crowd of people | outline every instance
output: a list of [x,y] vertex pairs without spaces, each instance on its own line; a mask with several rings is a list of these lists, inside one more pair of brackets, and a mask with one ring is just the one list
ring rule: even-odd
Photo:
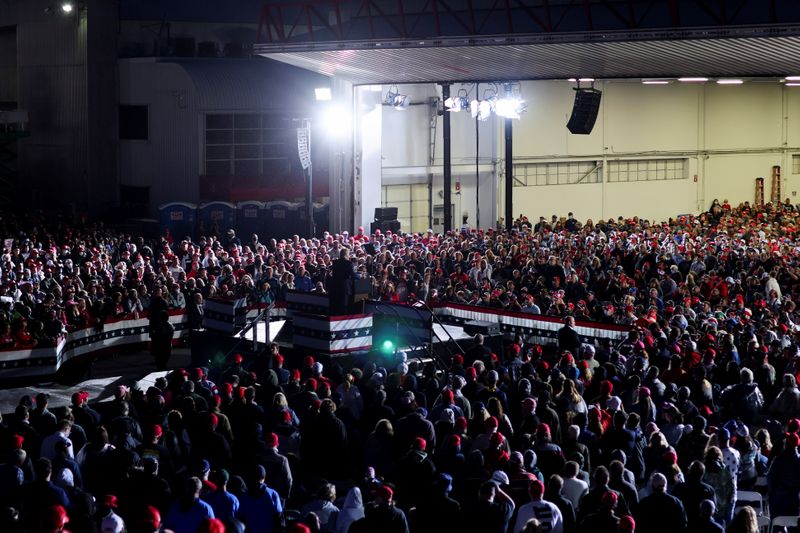
[[[251,361],[235,355],[221,367],[175,369],[147,390],[120,385],[113,401],[93,404],[86,393],[75,393],[70,406],[49,408],[47,394],[22,398],[0,427],[0,501],[4,531],[207,531],[434,532],[758,532],[758,514],[797,516],[800,493],[800,404],[797,300],[800,294],[800,212],[789,203],[756,207],[714,202],[708,212],[658,224],[636,218],[580,223],[573,216],[515,220],[512,231],[463,229],[445,234],[328,234],[315,238],[242,242],[235,232],[177,241],[120,234],[100,225],[3,218],[0,229],[12,237],[2,257],[0,343],[7,350],[51,344],[67,330],[96,327],[121,316],[149,317],[154,332],[168,309],[185,309],[191,328],[201,327],[205,297],[248,297],[254,304],[281,301],[289,290],[327,293],[334,262],[348,259],[359,276],[371,280],[373,297],[393,301],[453,302],[564,318],[556,346],[540,346],[521,336],[496,342],[479,337],[443,365],[420,365],[400,353],[390,359],[369,356],[360,366],[324,365],[310,355],[292,365],[276,345]],[[574,330],[575,319],[630,326],[628,337],[618,345],[589,343]],[[743,490],[763,490],[764,506],[736,506]]]

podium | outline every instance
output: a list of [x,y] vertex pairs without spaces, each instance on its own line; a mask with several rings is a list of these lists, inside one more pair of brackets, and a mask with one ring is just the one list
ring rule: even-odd
[[288,291],[287,296],[287,311],[292,320],[293,332],[293,343],[299,347],[308,348],[327,354],[343,354],[360,351],[369,351],[372,346],[372,337],[373,317],[371,313],[336,315],[330,315],[330,303],[327,295],[314,294],[295,291]]

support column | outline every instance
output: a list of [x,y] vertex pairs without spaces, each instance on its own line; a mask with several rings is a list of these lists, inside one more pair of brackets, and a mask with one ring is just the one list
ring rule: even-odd
[[[451,129],[450,114],[446,109],[443,113],[443,198],[444,234],[452,230],[452,201],[451,194],[452,188],[451,183],[452,179],[451,172]],[[450,84],[442,84],[442,102],[450,97]]]
[[513,225],[513,132],[513,118],[504,118],[505,138],[505,228],[510,231]]

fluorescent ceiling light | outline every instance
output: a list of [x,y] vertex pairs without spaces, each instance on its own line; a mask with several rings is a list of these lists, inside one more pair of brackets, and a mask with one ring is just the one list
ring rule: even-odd
[[327,87],[322,87],[318,88],[315,88],[315,97],[317,101],[330,101],[332,98],[331,88]]
[[800,87],[800,82],[788,82],[790,83],[785,83],[785,86],[794,87]]
[[579,78],[578,81],[581,82],[593,82],[596,80],[593,78]]
[[796,75],[792,75],[794,76],[787,76],[784,78],[788,81],[796,81],[800,82],[800,76]]
[[671,83],[667,80],[642,80],[642,84],[649,85],[665,85]]
[[683,78],[678,78],[678,81],[683,82],[707,82],[709,78],[703,77],[681,77]]
[[739,85],[744,83],[743,80],[739,79],[720,79],[716,81],[717,84],[726,85]]

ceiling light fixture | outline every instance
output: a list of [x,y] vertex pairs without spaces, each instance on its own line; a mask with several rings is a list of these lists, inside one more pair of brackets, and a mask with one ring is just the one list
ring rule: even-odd
[[74,7],[72,4],[67,2],[67,3],[62,4],[61,7],[62,11],[67,14],[71,13],[73,11]]
[[783,85],[790,87],[800,87],[800,82],[788,82]]
[[786,76],[785,79],[787,81],[795,81],[800,82],[800,76],[798,75],[794,75],[790,76]]
[[709,81],[710,80],[706,77],[682,77],[677,79],[681,82],[694,83],[700,83]]
[[642,80],[642,84],[647,85],[666,85],[670,83],[668,80]]
[[716,83],[722,85],[740,85],[744,83],[743,80],[739,79],[720,79],[716,81]]

